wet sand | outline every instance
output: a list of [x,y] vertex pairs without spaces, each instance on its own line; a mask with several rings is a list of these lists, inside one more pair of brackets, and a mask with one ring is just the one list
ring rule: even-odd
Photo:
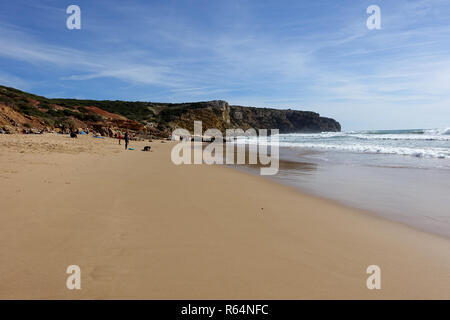
[[[344,205],[368,211],[383,218],[402,223],[424,231],[434,233],[450,239],[450,198],[447,193],[450,188],[450,170],[442,165],[448,161],[441,159],[430,159],[410,158],[404,155],[362,154],[320,151],[293,147],[280,149],[280,168],[277,175],[268,177],[274,181],[292,186],[303,192],[317,196],[330,199]],[[254,174],[259,174],[257,166],[238,167]]]

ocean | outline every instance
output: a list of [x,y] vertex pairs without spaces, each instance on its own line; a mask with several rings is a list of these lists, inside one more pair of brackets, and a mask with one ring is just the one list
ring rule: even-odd
[[280,146],[291,147],[299,147],[332,151],[360,153],[375,154],[386,154],[412,156],[418,158],[427,158],[450,159],[450,128],[445,129],[433,129],[427,130],[423,129],[407,130],[385,130],[342,132],[338,133],[332,132],[317,134],[283,134],[279,136],[280,142]]
[[[271,178],[298,188],[304,192],[334,200],[346,205],[367,210],[388,219],[400,222],[422,230],[450,237],[450,128],[444,129],[387,130],[340,132],[327,132],[316,134],[280,134],[280,172]],[[255,170],[250,166],[248,170]]]

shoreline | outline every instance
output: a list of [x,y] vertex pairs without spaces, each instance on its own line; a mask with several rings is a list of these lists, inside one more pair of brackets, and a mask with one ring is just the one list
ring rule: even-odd
[[[382,214],[378,211],[360,207],[349,205],[342,201],[328,197],[324,195],[318,195],[308,190],[298,186],[289,183],[278,178],[261,176],[258,174],[251,171],[246,168],[237,168],[230,166],[230,168],[239,172],[253,176],[259,177],[262,179],[268,180],[273,183],[282,186],[292,189],[297,192],[306,196],[317,199],[319,201],[323,201],[328,202],[332,205],[345,208],[349,210],[355,210],[359,212],[364,215],[368,215],[369,217],[396,224],[403,227],[413,230],[412,231],[424,233],[438,237],[450,241],[450,236],[438,232],[434,232],[427,229],[416,226],[397,220],[388,217],[384,214]],[[280,160],[280,164],[283,160]]]
[[[136,151],[124,151],[116,145],[118,140],[83,137],[75,141],[62,136],[45,135],[33,137],[0,137],[0,199],[5,213],[0,216],[1,275],[0,298],[85,299],[340,299],[449,299],[450,240],[425,232],[314,196],[307,195],[291,187],[222,166],[175,166],[170,161],[171,142],[131,142]],[[82,272],[82,291],[70,291],[65,288],[65,269],[72,264],[80,265]],[[380,265],[382,272],[382,290],[366,289],[366,267],[375,264]],[[152,152],[140,152],[144,145],[152,145]]]
[[[337,204],[364,211],[372,215],[408,226],[418,230],[441,236],[450,240],[449,217],[447,208],[450,204],[445,193],[448,184],[446,177],[450,177],[448,169],[441,168],[395,167],[360,163],[356,165],[350,165],[330,159],[322,160],[330,154],[324,151],[296,148],[280,147],[280,167],[278,175],[263,177],[280,184],[289,186],[309,195],[333,201]],[[255,175],[259,175],[257,171],[258,165],[246,165],[244,166],[234,166],[235,169]],[[340,160],[344,157],[365,157],[365,154],[339,154]],[[414,183],[414,179],[421,179],[421,184]]]

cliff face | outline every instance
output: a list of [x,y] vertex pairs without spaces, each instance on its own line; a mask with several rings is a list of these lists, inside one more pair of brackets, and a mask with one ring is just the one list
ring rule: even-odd
[[203,122],[203,129],[214,128],[224,131],[229,128],[279,129],[281,133],[306,132],[340,131],[340,124],[333,119],[322,117],[318,114],[313,112],[236,106],[231,106],[225,101],[219,100],[204,102],[171,104],[166,103],[112,101],[81,100],[67,99],[50,99],[23,92],[16,89],[0,86],[0,131],[9,133],[26,131],[55,131],[82,130],[88,128],[98,134],[112,136],[118,131],[128,130],[154,137],[169,137],[175,128],[183,128],[193,131],[193,122],[199,120]]
[[329,131],[338,132],[342,129],[339,123],[333,119],[322,117],[317,113],[307,111],[285,110],[262,108],[235,106],[231,106],[231,122],[233,126],[245,128],[251,128],[259,129],[263,128],[270,129],[279,129],[281,133],[311,133]]

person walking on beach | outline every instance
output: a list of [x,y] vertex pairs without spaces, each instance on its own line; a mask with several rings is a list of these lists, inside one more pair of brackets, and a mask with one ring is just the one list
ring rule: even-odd
[[128,148],[129,139],[129,135],[128,131],[126,131],[124,141],[125,139],[125,150],[129,149]]
[[122,134],[119,132],[117,135],[118,140],[118,144],[121,145]]

